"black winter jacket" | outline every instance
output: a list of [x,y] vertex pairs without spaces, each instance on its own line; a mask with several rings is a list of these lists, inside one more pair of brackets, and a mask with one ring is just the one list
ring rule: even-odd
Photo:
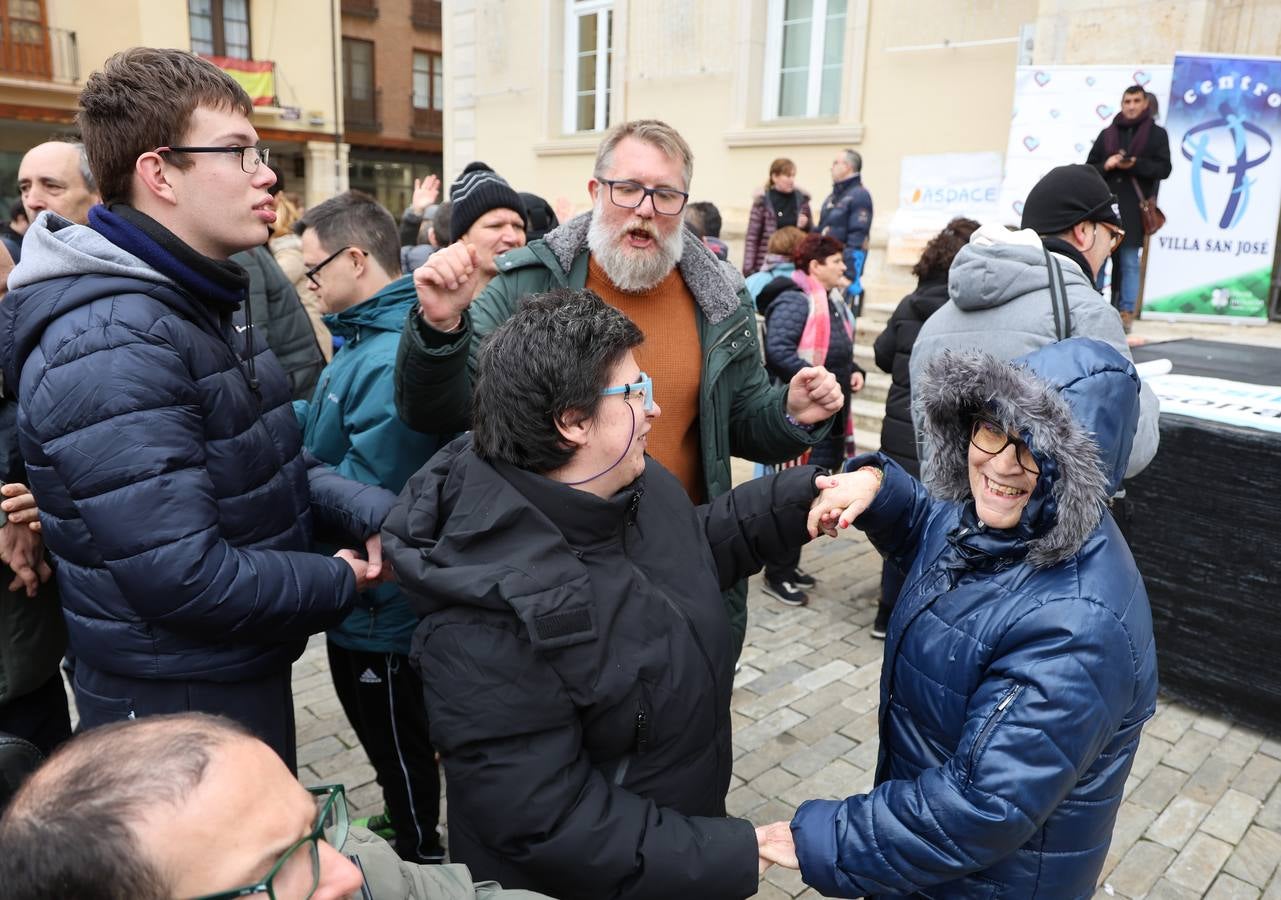
[[[310,318],[294,287],[266,245],[232,255],[231,259],[246,270],[250,277],[249,304],[254,328],[274,354],[288,377],[292,400],[310,400],[325,364]],[[236,314],[237,328],[245,324],[244,308]]]
[[384,547],[410,600],[425,617],[415,636],[412,658],[423,676],[433,741],[442,754],[447,778],[451,859],[469,865],[474,878],[545,892],[562,900],[742,898],[757,892],[756,845],[752,823],[724,817],[732,757],[729,705],[735,656],[721,590],[802,544],[817,469],[803,466],[746,484],[695,509],[674,477],[651,459],[642,478],[607,500],[501,463],[492,466],[473,454],[466,435],[439,452],[409,483],[383,528]]
[[920,472],[911,407],[910,355],[923,323],[949,299],[946,273],[942,279],[919,282],[916,290],[902,299],[882,332],[874,342],[875,361],[878,367],[893,377],[886,400],[886,410],[881,429],[881,450],[914,476],[919,477]]

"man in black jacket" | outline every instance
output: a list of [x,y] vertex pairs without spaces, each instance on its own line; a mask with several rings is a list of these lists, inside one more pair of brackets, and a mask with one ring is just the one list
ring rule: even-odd
[[1145,239],[1139,198],[1155,198],[1161,180],[1169,177],[1172,169],[1167,131],[1155,124],[1143,86],[1131,85],[1123,94],[1121,110],[1110,125],[1099,133],[1086,160],[1099,171],[1118,200],[1125,237],[1112,256],[1112,302],[1120,311],[1125,332],[1129,332],[1136,309],[1140,276],[1139,252]]

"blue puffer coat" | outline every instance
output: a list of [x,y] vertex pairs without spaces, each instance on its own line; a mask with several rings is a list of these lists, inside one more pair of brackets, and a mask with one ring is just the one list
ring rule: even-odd
[[395,495],[350,482],[304,455],[285,374],[261,339],[252,344],[259,391],[254,391],[237,355],[246,339],[231,328],[232,307],[204,302],[95,231],[44,213],[27,236],[23,261],[10,278],[14,289],[0,307],[0,351],[7,386],[18,391],[20,446],[39,505],[46,544],[54,555],[72,652],[95,669],[137,678],[239,681],[280,671],[300,655],[307,636],[341,622],[356,596],[353,572],[343,561],[311,553],[313,525],[356,545],[377,530]]
[[[348,478],[399,493],[408,479],[432,457],[442,442],[437,436],[411,430],[398,415],[394,403],[394,368],[402,327],[416,298],[412,277],[406,275],[392,282],[366,301],[323,319],[332,334],[343,338],[343,344],[321,375],[312,402],[294,404],[303,424],[303,441],[307,450]],[[340,626],[329,631],[328,639],[345,648],[363,651],[408,654],[418,619],[397,585],[385,584],[362,593],[353,612]]]
[[[908,574],[887,634],[880,695],[880,751],[873,792],[839,801],[811,801],[801,806],[791,824],[805,881],[825,895],[1068,900],[1093,896],[1143,724],[1153,714],[1158,681],[1148,598],[1130,552],[1103,504],[1125,468],[1139,408],[1138,379],[1131,364],[1103,342],[1073,338],[1029,354],[1018,367],[979,353],[944,354],[931,364],[919,388],[928,438],[936,449],[930,486],[939,500],[885,456],[852,461],[882,465],[885,479],[873,503],[855,523]],[[978,521],[969,491],[967,459],[970,420],[978,409],[1025,438],[1042,473],[1017,527],[991,530]]]

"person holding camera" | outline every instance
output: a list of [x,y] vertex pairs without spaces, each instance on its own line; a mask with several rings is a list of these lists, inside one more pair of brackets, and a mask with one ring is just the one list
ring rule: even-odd
[[1124,330],[1128,334],[1136,310],[1140,280],[1140,253],[1145,237],[1140,202],[1155,198],[1160,182],[1172,174],[1168,133],[1156,123],[1144,88],[1136,84],[1125,89],[1120,111],[1109,125],[1099,133],[1085,161],[1099,171],[1118,200],[1125,237],[1112,254],[1112,302],[1120,311]]

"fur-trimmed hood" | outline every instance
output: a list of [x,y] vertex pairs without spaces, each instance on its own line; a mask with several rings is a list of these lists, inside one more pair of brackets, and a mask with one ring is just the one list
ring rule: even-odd
[[946,351],[930,361],[916,387],[919,419],[932,454],[925,478],[926,487],[938,498],[963,502],[971,499],[968,471],[968,447],[972,419],[980,410],[1026,441],[1040,465],[1041,474],[1015,533],[1026,542],[1028,563],[1049,567],[1073,555],[1099,523],[1104,505],[1122,481],[1138,420],[1140,383],[1133,365],[1108,344],[1087,338],[1074,338],[1051,345],[1007,363],[980,351]]
[[[683,245],[682,256],[677,265],[687,286],[704,313],[709,323],[715,325],[723,321],[740,307],[739,293],[746,289],[743,277],[736,267],[715,257],[694,234],[682,226]],[[588,212],[572,218],[546,234],[543,241],[565,273],[571,270],[574,260],[586,250],[592,214]]]

